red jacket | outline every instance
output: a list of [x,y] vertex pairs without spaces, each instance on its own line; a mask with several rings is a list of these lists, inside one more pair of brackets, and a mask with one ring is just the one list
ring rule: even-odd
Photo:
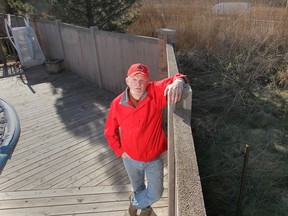
[[149,82],[146,93],[142,99],[135,108],[129,100],[127,89],[112,101],[106,122],[104,133],[108,141],[109,146],[112,148],[117,156],[121,156],[125,152],[133,159],[138,161],[147,162],[159,157],[163,152],[167,150],[167,140],[162,127],[162,110],[165,106],[167,102],[166,96],[164,96],[164,91],[167,85],[171,84],[176,78],[184,77],[186,76],[178,73],[172,77],[159,81]]

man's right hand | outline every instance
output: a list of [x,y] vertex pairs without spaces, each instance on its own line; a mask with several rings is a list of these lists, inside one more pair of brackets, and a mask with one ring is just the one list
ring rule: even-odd
[[175,104],[181,100],[183,90],[185,82],[182,78],[179,78],[175,80],[174,81],[172,84],[168,85],[164,91],[164,96],[167,96],[168,103],[173,104]]
[[120,156],[124,159],[127,158],[132,158],[125,152],[122,152],[124,153]]

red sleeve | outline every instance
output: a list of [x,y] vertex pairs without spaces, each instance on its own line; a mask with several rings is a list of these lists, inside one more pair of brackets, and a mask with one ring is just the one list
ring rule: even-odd
[[188,83],[188,79],[187,79],[186,75],[184,75],[180,73],[176,73],[175,75],[170,78],[173,78],[173,81],[178,78],[182,78],[186,83]]
[[181,78],[187,83],[188,81],[187,77],[185,77],[187,76],[180,73],[177,73],[171,77],[167,78],[157,81],[155,81],[155,85],[158,86],[162,86],[163,90],[170,84],[172,84],[176,79]]
[[108,114],[104,130],[104,134],[107,139],[109,145],[114,152],[119,158],[123,153],[123,151],[121,147],[120,134],[120,130],[119,125],[117,120],[116,115],[115,101],[113,101],[110,106],[110,110]]

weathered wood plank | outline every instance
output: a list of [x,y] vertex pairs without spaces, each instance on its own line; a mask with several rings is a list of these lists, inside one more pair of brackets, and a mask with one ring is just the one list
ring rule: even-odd
[[[89,154],[87,151],[77,154],[73,157],[68,158],[64,161],[62,161],[58,164],[53,161],[54,162],[51,166],[46,169],[44,169],[40,172],[33,172],[33,174],[32,175],[30,171],[30,177],[22,180],[17,184],[12,185],[14,189],[16,185],[20,188],[25,190],[34,189],[44,189],[49,188],[56,184],[57,183],[61,182],[61,179],[65,179],[69,177],[70,176],[69,171],[70,173],[72,169],[81,165],[85,165],[86,162],[93,159],[95,157],[106,152],[107,150],[106,148],[102,148],[97,151],[98,152],[93,152]],[[94,171],[97,173],[97,170]]]
[[70,187],[64,188],[52,189],[40,190],[18,191],[0,192],[0,201],[6,200],[27,199],[35,198],[48,197],[67,196],[87,195],[92,193],[93,194],[113,193],[122,192],[126,192],[128,193],[130,191],[131,187],[130,185],[112,185],[108,186],[102,186],[88,187],[68,188]]
[[[101,202],[105,200],[109,197],[108,201],[115,201],[115,197],[112,196],[116,196],[116,200],[121,199],[117,196],[124,195],[126,198],[122,200],[127,200],[127,196],[130,191],[130,185],[116,185],[114,186],[104,186],[88,187],[72,188],[58,189],[36,190],[24,191],[4,192],[0,192],[0,197],[1,209],[5,209],[9,208],[19,202],[19,207],[25,207],[43,205],[42,200],[47,199],[45,200],[51,199],[48,203],[52,205],[60,204],[59,200],[63,200],[61,202],[70,203],[75,203],[82,202],[91,203],[90,199],[93,199],[98,202]],[[167,188],[167,184],[164,184],[164,188],[163,197],[167,198],[168,194]],[[27,200],[31,203],[37,203],[35,204],[28,204],[23,200]],[[95,199],[95,197],[99,197],[103,196],[104,195],[103,199]],[[83,200],[77,200],[83,195]],[[67,197],[67,199],[64,198]]]
[[[26,216],[53,215],[57,215],[57,216],[70,214],[70,215],[86,213],[92,213],[96,212],[101,213],[99,212],[105,213],[117,211],[126,211],[129,204],[129,200],[123,201],[116,200],[118,201],[98,203],[100,202],[93,203],[89,203],[85,204],[86,203],[73,204],[54,206],[44,206],[24,208],[20,208],[8,209],[0,210],[0,214],[2,215],[9,216]],[[155,207],[165,207],[167,200],[167,198],[163,198],[155,204]]]
[[[1,183],[0,189],[4,190],[19,189],[22,187],[22,189],[27,189],[36,187],[40,185],[49,180],[52,180],[55,176],[63,174],[65,178],[65,172],[69,169],[68,165],[72,164],[79,164],[84,161],[82,157],[87,154],[87,151],[91,150],[91,145],[87,145],[83,147],[81,146],[81,152],[77,151],[74,151],[74,154],[68,153],[56,158],[55,160],[49,158],[49,156],[45,157],[50,161],[44,161],[46,160],[41,161],[41,166],[36,165],[35,169],[31,169],[31,166],[28,166],[28,170],[24,168],[24,171],[21,171],[22,175],[13,176],[15,177],[9,181],[4,182],[6,183]],[[98,154],[104,154],[107,150],[104,146],[100,149],[96,149]],[[55,157],[55,155],[51,155],[51,157]],[[84,147],[87,147],[86,150]]]
[[[32,198],[22,199],[10,200],[0,201],[1,206],[1,210],[6,210],[16,208],[14,207],[21,208],[32,208],[46,206],[46,207],[50,206],[71,205],[81,204],[98,203],[108,202],[121,201],[127,201],[128,192],[124,192],[118,193],[119,192],[109,193],[105,193],[93,194],[93,191],[91,191],[91,194],[80,195],[66,196],[48,197]],[[163,194],[163,198],[167,198],[168,193],[166,188]],[[156,203],[155,206],[157,206]],[[126,207],[127,208],[128,204]]]
[[[63,187],[66,183],[66,187],[77,187],[89,185],[89,186],[93,186],[97,185],[103,181],[111,175],[111,172],[113,175],[113,170],[123,168],[123,164],[122,166],[121,161],[119,163],[119,159],[116,159],[114,154],[111,150],[110,154],[105,155],[105,157],[102,156],[101,161],[101,163],[99,163],[95,164],[93,168],[86,169],[75,176],[73,176],[73,180],[70,179],[69,182],[63,181],[59,184],[52,187]],[[127,175],[126,178],[128,178]]]
[[[97,141],[101,142],[105,139],[100,137],[96,135],[90,138],[74,139],[72,138],[64,140],[62,145],[61,140],[59,140],[60,145],[56,146],[52,145],[48,145],[44,149],[44,144],[40,146],[39,151],[32,152],[28,152],[25,157],[20,159],[16,166],[8,166],[11,164],[7,164],[9,169],[3,174],[8,175],[12,178],[18,173],[24,173],[28,171],[36,168],[43,165],[48,165],[47,162],[58,163],[70,156],[71,157],[77,154],[87,150],[93,147],[93,143],[97,144]],[[27,170],[20,170],[26,166],[32,166]],[[32,159],[27,160],[27,157]],[[97,145],[100,146],[102,145]],[[1,178],[0,181],[1,183]]]

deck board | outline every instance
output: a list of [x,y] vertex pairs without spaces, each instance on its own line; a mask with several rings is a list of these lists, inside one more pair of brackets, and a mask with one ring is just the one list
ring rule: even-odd
[[[19,117],[21,126],[21,136],[12,157],[8,162],[0,177],[0,216],[64,215],[99,216],[109,215],[114,216],[125,215],[128,205],[128,194],[131,187],[121,159],[116,157],[112,150],[108,147],[107,142],[103,134],[103,129],[109,105],[115,95],[106,91],[99,89],[93,84],[78,77],[77,75],[65,72],[58,74],[50,74],[45,71],[45,67],[37,66],[26,70],[20,74],[0,79],[0,97],[13,105]],[[164,181],[165,189],[162,199],[153,206],[155,213],[159,216],[168,215],[167,188],[167,182]],[[167,167],[163,170],[167,181]]]

